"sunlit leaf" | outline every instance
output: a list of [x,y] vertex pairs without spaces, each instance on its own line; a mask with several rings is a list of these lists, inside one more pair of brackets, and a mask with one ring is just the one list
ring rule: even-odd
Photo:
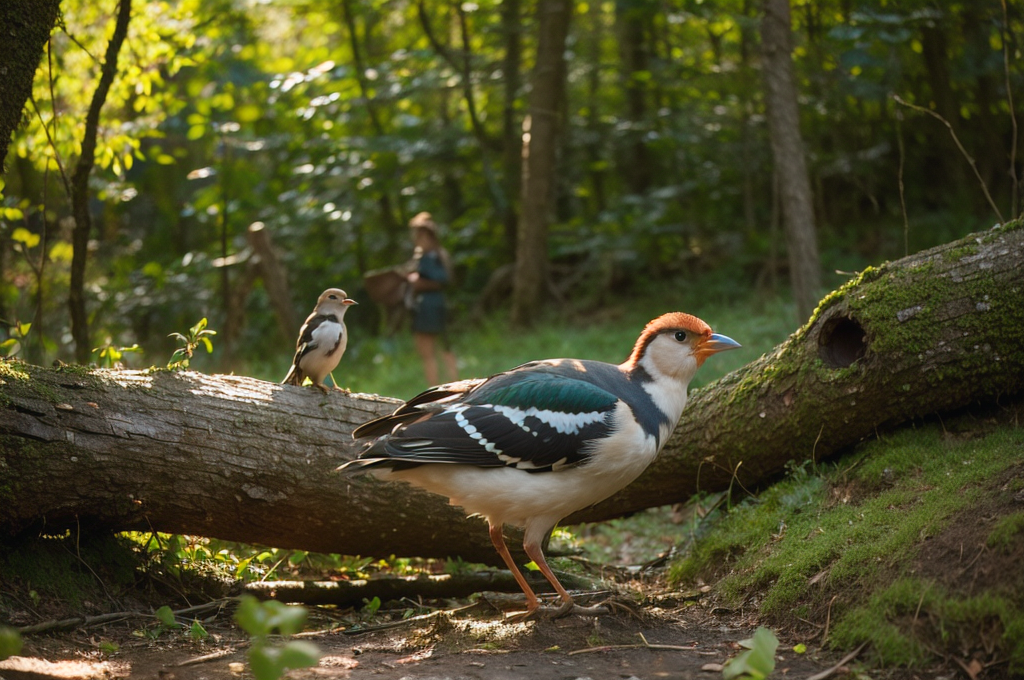
[[37,234],[35,234],[23,227],[18,227],[11,233],[11,239],[24,245],[29,248],[33,248],[39,244],[41,237]]

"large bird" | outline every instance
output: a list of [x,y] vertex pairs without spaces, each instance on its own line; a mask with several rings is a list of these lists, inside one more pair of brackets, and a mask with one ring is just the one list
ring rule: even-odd
[[302,385],[305,378],[309,377],[313,385],[326,393],[325,379],[337,366],[347,346],[348,334],[344,321],[344,314],[350,306],[358,303],[348,297],[344,290],[330,287],[321,294],[314,309],[301,327],[292,364],[282,384]]
[[376,437],[356,458],[338,469],[374,470],[381,479],[404,481],[449,498],[451,503],[486,519],[494,546],[526,595],[526,618],[538,610],[540,602],[511,557],[501,532],[504,523],[525,528],[524,549],[561,598],[562,605],[552,613],[557,617],[571,612],[574,602],[547,565],[541,545],[558,521],[570,514],[605,499],[632,482],[653,461],[674,430],[687,401],[687,387],[699,367],[710,355],[741,346],[732,339],[712,332],[707,323],[691,315],[677,312],[660,316],[646,325],[627,360],[619,365],[588,360],[562,359],[535,361],[485,379],[468,380],[434,387],[406,402],[393,413],[361,425],[352,433],[355,438]]

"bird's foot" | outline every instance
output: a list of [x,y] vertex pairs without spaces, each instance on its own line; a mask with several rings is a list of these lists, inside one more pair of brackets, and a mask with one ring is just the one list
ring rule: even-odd
[[338,385],[334,385],[333,388],[334,390],[347,394],[351,394],[351,390],[348,388],[339,387]]
[[325,395],[329,394],[330,390],[327,386],[321,383],[317,384],[313,385],[318,389]]
[[604,605],[586,606],[575,604],[572,600],[568,600],[555,607],[537,606],[524,612],[519,612],[506,616],[505,621],[509,623],[518,623],[533,619],[558,619],[569,615],[592,616],[609,615],[612,609]]

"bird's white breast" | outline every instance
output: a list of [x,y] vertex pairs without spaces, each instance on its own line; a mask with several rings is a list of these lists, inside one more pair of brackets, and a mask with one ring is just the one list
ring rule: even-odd
[[532,473],[511,467],[485,468],[464,465],[428,464],[397,472],[385,471],[378,473],[382,479],[406,481],[429,491],[449,497],[451,504],[463,507],[469,514],[483,516],[493,524],[505,523],[545,531],[566,516],[607,498],[636,479],[658,454],[658,447],[654,437],[647,435],[633,417],[629,407],[621,402],[612,416],[613,432],[612,436],[590,443],[592,456],[587,462],[578,466],[550,472]]
[[315,382],[319,382],[338,365],[347,345],[347,335],[344,324],[326,320],[311,332],[312,343],[317,347],[301,358],[300,363],[301,369],[312,377]]

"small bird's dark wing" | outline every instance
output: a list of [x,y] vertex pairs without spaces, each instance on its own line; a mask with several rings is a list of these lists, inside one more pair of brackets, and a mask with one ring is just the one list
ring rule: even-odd
[[433,401],[421,394],[419,406],[399,409],[391,418],[389,432],[372,443],[353,464],[357,466],[387,466],[397,469],[425,463],[467,464],[482,467],[511,467],[538,472],[556,470],[581,463],[590,456],[588,443],[610,431],[610,416],[617,404],[616,397],[602,388],[573,376],[550,372],[530,364],[476,383],[464,395],[457,392]]
[[296,352],[292,363],[297,365],[299,361],[304,355],[318,347],[318,345],[314,338],[314,333],[322,324],[327,322],[338,323],[337,315],[332,314],[311,314],[306,320],[300,330],[296,345]]

